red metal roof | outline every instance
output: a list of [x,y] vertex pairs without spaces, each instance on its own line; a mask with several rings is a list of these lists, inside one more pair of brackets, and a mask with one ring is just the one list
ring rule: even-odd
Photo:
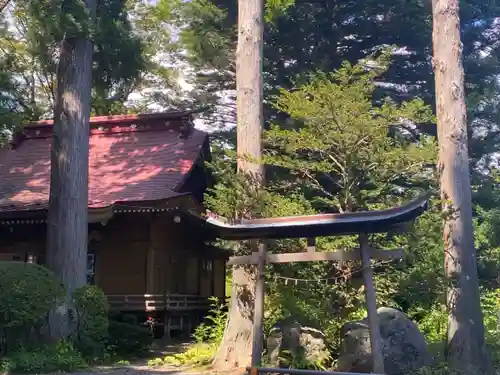
[[[151,201],[168,199],[179,195],[178,191],[200,154],[208,134],[192,128],[191,115],[184,113],[164,113],[145,115],[126,115],[91,118],[89,165],[89,208],[102,208],[121,202]],[[0,155],[0,212],[38,210],[47,208],[49,196],[50,174],[50,155],[52,127],[52,121],[42,121],[24,126],[22,134],[16,136],[11,147],[4,147]]]

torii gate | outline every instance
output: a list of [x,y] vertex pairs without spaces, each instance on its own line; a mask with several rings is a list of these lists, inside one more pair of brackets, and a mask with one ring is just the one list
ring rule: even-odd
[[[257,265],[257,280],[255,296],[252,356],[252,373],[258,374],[263,342],[263,324],[265,269],[266,263],[286,263],[297,262],[361,260],[369,327],[374,373],[381,374],[385,373],[379,323],[376,304],[376,293],[373,281],[373,272],[370,259],[384,260],[399,259],[403,256],[403,249],[385,250],[371,248],[368,243],[368,234],[375,233],[399,232],[405,229],[407,224],[412,222],[427,209],[428,195],[423,195],[405,205],[385,210],[335,214],[323,214],[303,216],[243,220],[237,224],[229,224],[223,220],[209,216],[203,217],[191,211],[191,219],[203,220],[204,229],[215,238],[230,240],[308,238],[308,248],[306,252],[275,254],[266,252],[263,247],[257,252],[244,256],[236,256],[229,259],[228,265]],[[359,238],[360,248],[356,250],[325,252],[315,252],[314,239],[321,236],[335,236],[357,234]]]

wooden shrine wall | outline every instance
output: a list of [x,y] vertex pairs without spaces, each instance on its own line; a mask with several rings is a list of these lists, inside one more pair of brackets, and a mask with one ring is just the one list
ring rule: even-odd
[[142,215],[137,215],[135,220],[124,215],[117,215],[104,227],[91,231],[89,250],[95,254],[95,285],[99,286],[107,294],[144,294],[146,286],[146,254],[145,250],[149,243],[149,224],[147,218]]
[[[225,259],[206,251],[201,238],[193,238],[194,229],[188,230],[174,223],[171,217],[166,214],[156,216],[147,213],[131,215],[116,215],[104,226],[97,226],[89,231],[89,252],[94,253],[94,284],[102,288],[106,295],[163,294],[171,293],[225,297]],[[29,254],[34,256],[38,263],[43,263],[46,239],[46,226],[42,224],[27,225],[15,225],[11,229],[4,227],[0,236],[0,261],[26,261]]]

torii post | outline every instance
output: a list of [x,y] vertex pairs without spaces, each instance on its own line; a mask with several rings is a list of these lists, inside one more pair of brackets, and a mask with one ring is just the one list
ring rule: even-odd
[[[263,298],[265,279],[265,265],[271,263],[282,263],[324,261],[339,261],[358,260],[362,262],[362,272],[364,281],[373,365],[373,372],[377,374],[385,374],[379,322],[376,303],[376,293],[373,281],[373,270],[371,264],[371,259],[384,260],[401,259],[404,253],[403,249],[387,250],[371,248],[368,242],[368,234],[400,231],[405,228],[407,223],[412,222],[426,210],[428,197],[424,195],[403,206],[386,210],[336,214],[324,214],[304,216],[246,220],[233,225],[212,217],[201,217],[192,211],[190,216],[204,221],[205,230],[214,237],[229,240],[308,238],[308,248],[305,252],[276,254],[260,251],[244,256],[231,257],[227,265],[257,265],[257,280],[256,291],[263,294],[256,299],[255,309],[257,318],[253,328],[252,367],[256,368],[260,364],[263,339]],[[322,236],[347,235],[358,234],[360,247],[354,250],[327,252],[315,252],[314,238]]]
[[[366,305],[368,316],[370,339],[373,361],[373,371],[377,374],[384,374],[384,365],[379,324],[376,302],[376,293],[373,281],[373,273],[371,265],[371,259],[384,260],[401,259],[403,256],[403,249],[387,250],[382,250],[371,248],[368,243],[368,237],[366,233],[359,233],[359,239],[360,247],[356,250],[350,251],[316,252],[314,247],[309,246],[306,252],[278,254],[256,252],[248,256],[239,256],[230,258],[228,265],[257,265],[257,270],[265,269],[265,265],[271,263],[287,263],[321,261],[345,261],[360,260],[362,263],[362,272],[365,288]],[[263,338],[263,334],[262,330],[254,329],[253,333],[252,362],[252,366],[257,366],[260,361]],[[257,278],[257,283],[261,283],[261,286],[257,286],[256,290],[264,292],[265,275],[258,271]],[[263,298],[256,298],[256,303],[254,307],[256,311],[263,310],[263,305],[259,305]],[[312,243],[311,238],[308,243]]]

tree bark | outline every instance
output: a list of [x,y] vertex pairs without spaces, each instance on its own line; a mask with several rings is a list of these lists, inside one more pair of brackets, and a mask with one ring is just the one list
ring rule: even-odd
[[439,166],[441,190],[444,218],[444,227],[445,275],[448,281],[447,300],[449,314],[448,327],[447,358],[451,367],[473,374],[492,374],[492,367],[485,344],[483,319],[480,302],[476,255],[473,236],[471,189],[468,160],[466,107],[464,93],[464,73],[462,63],[462,44],[460,38],[459,0],[433,0],[433,64],[435,75],[438,138],[439,144]]
[[[250,180],[249,185],[257,191],[263,186],[264,176],[263,166],[260,162],[262,150],[261,136],[263,128],[263,85],[262,81],[263,53],[264,4],[262,0],[239,0],[238,7],[238,41],[236,55],[237,124],[237,162],[238,172],[247,175]],[[258,329],[261,325],[260,321],[263,311],[258,311],[255,315],[256,268],[249,266],[233,268],[233,286],[230,307],[227,324],[221,346],[214,360],[214,366],[218,368],[243,368],[251,364],[252,335],[254,315],[259,322],[254,326]],[[263,286],[261,282],[259,290],[259,299],[256,305],[263,310]],[[259,246],[255,243],[250,247],[255,249]],[[261,249],[265,252],[265,245],[261,244]]]
[[[48,219],[47,265],[59,278],[66,288],[67,296],[62,305],[49,315],[50,337],[55,340],[67,338],[71,335],[76,322],[71,307],[71,295],[75,289],[86,284],[86,262],[88,230],[88,165],[89,143],[89,120],[91,107],[92,57],[93,43],[85,38],[73,38],[67,37],[61,42],[59,63],[57,74],[57,86],[51,155],[51,178]],[[85,0],[85,5],[90,15],[90,22],[95,21],[96,0]]]
[[232,285],[231,302],[226,326],[222,342],[215,357],[213,364],[217,369],[241,369],[243,373],[246,367],[250,364],[251,360],[252,338],[253,316],[255,281],[255,274],[250,266],[234,266],[232,274]]
[[10,0],[0,0],[0,13],[7,7],[10,2]]
[[245,174],[249,174],[254,178],[261,180],[263,176],[263,165],[259,163],[262,151],[262,144],[261,140],[263,125],[263,87],[262,80],[263,58],[263,13],[264,9],[263,0],[239,0],[238,11],[238,41],[236,53],[236,79],[237,101],[237,161],[238,171]]

